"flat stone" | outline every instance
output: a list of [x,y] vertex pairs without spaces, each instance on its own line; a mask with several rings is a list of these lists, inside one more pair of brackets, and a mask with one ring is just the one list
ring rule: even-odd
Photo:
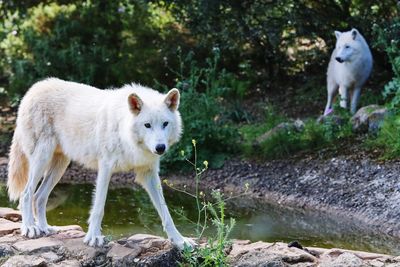
[[23,240],[25,239],[20,235],[10,234],[0,237],[0,243],[7,243],[12,244],[18,241]]
[[23,253],[32,254],[37,253],[41,253],[49,251],[58,249],[61,245],[63,245],[62,241],[49,237],[41,237],[43,238],[32,239],[20,241],[14,243],[13,247],[17,250]]
[[51,236],[54,238],[61,239],[61,240],[65,239],[78,238],[85,236],[85,233],[80,226],[76,225],[73,225],[69,226],[55,226],[57,227],[59,231]]
[[96,257],[96,249],[100,251],[100,248],[95,248],[87,245],[83,243],[83,238],[75,238],[71,239],[67,239],[63,240],[64,245],[63,246],[68,252],[68,256],[74,258],[75,258],[81,261],[86,262],[90,261]]
[[79,261],[74,259],[72,260],[67,260],[57,263],[52,263],[47,266],[51,267],[80,267],[81,265]]
[[130,262],[131,264],[135,258],[141,253],[141,249],[137,247],[132,249],[116,243],[114,243],[109,251],[108,252],[106,257],[111,258],[112,264],[115,266],[128,266]]
[[0,246],[0,258],[13,255],[15,254],[11,244],[1,243]]
[[0,218],[0,237],[5,235],[10,234],[19,229],[20,229],[21,225],[21,223],[17,222],[13,222],[3,218]]
[[377,133],[383,122],[388,113],[387,108],[375,104],[360,108],[356,113],[351,119],[352,126],[354,131],[359,132],[364,132]]
[[[6,208],[0,207],[0,217],[5,219],[10,220],[14,222],[22,220],[22,216],[20,211],[9,208]],[[1,162],[1,158],[0,160]]]
[[57,262],[60,258],[60,256],[55,253],[56,252],[51,251],[47,252],[41,253],[41,257],[45,258],[47,262]]
[[39,256],[31,255],[15,255],[17,256],[13,256],[6,261],[2,266],[3,267],[17,267],[15,266],[22,267],[45,267],[46,265],[46,260],[43,258]]
[[315,266],[318,261],[317,258],[305,251],[294,247],[289,248],[285,243],[275,243],[257,242],[249,244],[238,242],[233,242],[232,249],[228,256],[231,266],[266,266],[285,267],[291,264],[294,266],[299,266],[308,267]]
[[369,266],[364,261],[352,253],[348,252],[345,252],[341,254],[335,259],[323,258],[320,263],[320,267],[335,267],[339,266],[354,267],[358,267]]
[[139,247],[142,251],[142,253],[145,253],[150,247],[153,251],[156,250],[169,250],[173,248],[173,247],[172,243],[168,240],[161,237],[145,234],[135,234],[127,239],[126,244],[127,247],[132,248],[137,248]]
[[56,226],[59,230],[60,232],[65,231],[75,230],[76,231],[82,231],[83,233],[83,230],[81,226],[77,225],[69,225],[65,226]]
[[0,157],[0,165],[7,165],[9,160],[7,159],[9,158],[4,157]]

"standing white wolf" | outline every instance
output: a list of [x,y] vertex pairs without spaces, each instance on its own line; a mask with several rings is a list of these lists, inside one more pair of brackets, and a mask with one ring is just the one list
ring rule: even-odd
[[337,39],[336,46],[331,56],[327,73],[327,92],[328,94],[326,107],[324,113],[325,116],[332,111],[332,101],[338,90],[341,97],[340,106],[347,109],[349,90],[353,89],[353,93],[351,101],[350,113],[355,113],[360,95],[361,89],[371,73],[373,60],[370,50],[367,43],[362,35],[355,29],[350,30],[352,31],[344,32],[334,31]]
[[[180,96],[178,89],[172,89],[165,96],[151,89],[134,84],[115,90],[102,90],[82,84],[50,78],[33,85],[23,98],[18,111],[17,124],[14,134],[10,151],[8,179],[8,191],[11,200],[21,199],[22,219],[21,234],[32,238],[55,231],[54,227],[48,226],[46,218],[46,204],[51,191],[61,178],[71,160],[75,161],[89,168],[98,170],[98,174],[93,204],[88,222],[90,227],[83,241],[91,246],[100,246],[104,244],[104,237],[101,233],[101,226],[108,187],[112,173],[122,171],[134,170],[137,182],[147,191],[161,219],[165,231],[171,241],[181,248],[194,245],[192,241],[183,237],[176,228],[165,203],[158,174],[160,157],[170,146],[179,140],[182,130],[180,113],[178,111]],[[36,192],[37,184],[44,177]]]

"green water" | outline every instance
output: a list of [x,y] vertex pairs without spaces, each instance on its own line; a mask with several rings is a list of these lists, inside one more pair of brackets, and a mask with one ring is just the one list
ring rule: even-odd
[[[237,222],[231,238],[246,239],[254,241],[260,240],[269,242],[282,241],[286,242],[297,240],[307,246],[315,246],[331,248],[335,247],[400,255],[400,240],[376,233],[359,223],[341,218],[320,213],[287,208],[255,202],[248,199],[237,199],[228,203],[227,208],[228,217],[234,217]],[[165,236],[162,230],[160,220],[145,191],[137,188],[111,188],[108,194],[103,223],[103,233],[116,239],[124,236],[128,236],[138,233],[146,233]],[[47,213],[49,224],[56,225],[78,224],[86,230],[92,195],[93,185],[74,185],[58,184],[54,190],[49,201]],[[165,193],[166,200],[178,229],[185,235],[193,236],[195,228],[193,224],[182,218],[178,213],[183,212],[185,216],[194,221],[197,217],[196,204],[194,199],[182,193],[167,191]],[[0,206],[14,206],[8,202],[4,186],[0,190]],[[209,229],[208,235],[213,235],[213,230]]]

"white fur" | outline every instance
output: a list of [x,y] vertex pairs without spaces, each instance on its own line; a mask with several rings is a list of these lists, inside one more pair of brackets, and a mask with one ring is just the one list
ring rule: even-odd
[[331,56],[327,73],[327,91],[328,93],[327,102],[324,115],[327,115],[330,111],[332,107],[332,101],[338,90],[341,97],[340,106],[347,109],[348,103],[348,98],[349,90],[353,90],[350,112],[355,114],[360,95],[361,89],[371,73],[373,61],[371,53],[367,43],[361,34],[355,29],[349,30],[351,31],[340,33],[342,32],[334,31],[337,39],[336,46]]
[[[84,241],[91,246],[103,246],[104,238],[101,233],[101,225],[109,182],[113,172],[134,170],[137,183],[141,184],[148,193],[162,220],[164,229],[171,240],[181,248],[186,244],[193,245],[192,241],[183,237],[176,229],[165,202],[158,173],[159,169],[160,153],[156,151],[157,145],[165,145],[165,150],[179,140],[181,133],[181,118],[177,110],[179,103],[179,91],[173,88],[166,96],[151,89],[134,84],[115,90],[102,90],[82,84],[50,78],[33,85],[23,98],[19,109],[16,128],[10,153],[10,159],[8,185],[10,198],[15,199],[21,198],[22,219],[21,234],[32,238],[55,231],[47,223],[45,210],[49,194],[60,179],[71,160],[75,161],[89,168],[98,170],[98,174],[93,204],[89,220],[89,228]],[[29,165],[25,174],[17,171],[23,169],[20,158],[24,159]],[[34,192],[41,178],[44,177],[38,191]],[[36,211],[36,224],[34,216],[34,210]],[[150,129],[144,126],[150,124]],[[26,186],[21,188],[26,180]]]

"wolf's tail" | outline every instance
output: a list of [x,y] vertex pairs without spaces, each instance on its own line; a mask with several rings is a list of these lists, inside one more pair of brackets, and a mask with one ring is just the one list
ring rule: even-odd
[[9,155],[8,172],[8,182],[7,180],[8,193],[10,200],[14,201],[18,200],[21,194],[24,189],[28,179],[28,174],[29,164],[26,156],[22,150],[19,142],[17,137],[14,134],[11,146]]

